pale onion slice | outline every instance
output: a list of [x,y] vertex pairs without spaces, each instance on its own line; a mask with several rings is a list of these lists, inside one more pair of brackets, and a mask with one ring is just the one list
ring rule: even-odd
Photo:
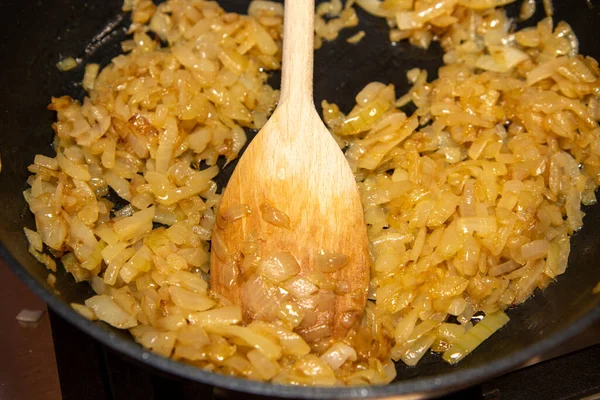
[[538,259],[546,256],[548,252],[550,243],[546,240],[543,239],[539,240],[535,240],[528,243],[522,246],[521,251],[523,258],[527,261]]
[[82,304],[75,303],[71,303],[71,307],[79,314],[85,318],[91,321],[97,320],[98,318],[92,309]]
[[313,354],[308,354],[301,357],[294,365],[294,369],[298,370],[308,376],[326,376],[331,377],[336,376],[334,372],[328,364],[320,358]]
[[114,223],[113,227],[116,234],[122,241],[126,241],[142,235],[152,230],[153,219],[155,215],[156,209],[153,205],[152,207],[135,213],[130,217],[124,218]]
[[96,295],[86,300],[85,305],[91,309],[99,319],[119,329],[126,329],[134,327],[138,325],[136,318],[126,312],[108,295]]
[[202,326],[223,324],[228,325],[240,323],[242,319],[242,312],[240,306],[229,306],[191,314],[187,317],[192,324],[197,324]]
[[494,277],[508,273],[509,273],[521,267],[522,266],[513,260],[510,260],[506,262],[501,264],[499,264],[494,266],[489,269],[488,274],[493,277]]
[[277,16],[283,16],[284,12],[283,5],[272,1],[260,0],[255,0],[250,3],[248,10],[248,15],[258,17],[262,14]]
[[534,0],[524,0],[521,7],[520,11],[519,18],[522,21],[528,20],[530,18],[535,14],[536,8],[536,1]]
[[489,236],[497,231],[497,223],[495,217],[462,217],[457,219],[458,229],[467,234],[472,234],[475,232],[482,236]]
[[568,258],[570,251],[570,239],[566,236],[553,240],[549,248],[544,271],[549,277],[553,278],[565,272],[568,264]]
[[255,368],[263,379],[268,381],[274,377],[280,370],[279,364],[271,360],[267,357],[260,351],[256,349],[254,349],[245,354],[250,362]]
[[404,343],[411,335],[415,327],[415,325],[418,319],[418,309],[414,309],[402,317],[398,323],[396,324],[394,337],[397,343]]
[[58,170],[59,165],[57,159],[38,154],[39,155],[36,155],[34,159],[34,163],[39,166],[52,170]]
[[38,232],[32,230],[24,227],[24,231],[27,239],[31,247],[35,249],[36,251],[41,252],[42,252],[43,248],[43,244],[41,236]]
[[194,292],[177,286],[169,286],[169,293],[172,301],[178,306],[185,309],[195,311],[204,311],[210,309],[217,303],[204,294]]
[[47,254],[39,252],[36,250],[31,246],[29,246],[28,249],[29,253],[33,255],[36,259],[38,261],[44,265],[51,271],[56,272],[56,262]]
[[309,297],[309,296],[318,291],[319,287],[314,284],[308,279],[300,276],[296,276],[286,281],[284,285],[287,290],[295,297],[300,299]]
[[278,311],[280,302],[282,301],[284,296],[277,289],[274,285],[270,284],[260,274],[255,274],[248,278],[248,279],[242,287],[241,294],[241,299],[247,310],[261,320],[270,321],[274,319]]
[[156,353],[160,354],[166,357],[170,356],[174,347],[176,339],[176,332],[167,332],[145,325],[141,325],[132,329],[130,332],[140,344]]
[[464,335],[466,331],[464,326],[462,325],[451,323],[442,323],[437,329],[437,336],[441,339],[452,344],[458,341],[458,339]]
[[270,280],[279,283],[287,280],[297,275],[300,271],[300,266],[294,256],[288,252],[280,252],[265,258],[260,261],[258,269],[260,274]]
[[300,356],[310,353],[310,347],[302,337],[296,333],[274,324],[270,324],[259,320],[254,320],[249,326],[249,328],[264,336],[272,336],[277,338],[282,348],[283,354],[294,356]]
[[443,359],[451,364],[454,364],[460,361],[473,351],[476,348],[485,340],[502,327],[509,321],[509,317],[502,311],[495,312],[497,313],[487,315],[476,325],[457,340],[447,351],[443,353]]
[[89,92],[94,89],[94,85],[100,69],[100,64],[86,64],[85,70],[84,77],[82,81],[82,85],[85,90]]
[[254,331],[247,327],[232,325],[210,325],[205,327],[206,330],[210,332],[219,334],[228,337],[236,337],[243,340],[247,345],[261,351],[265,356],[271,360],[277,360],[281,357],[282,351],[282,347],[275,343],[275,342],[264,336],[256,333]]
[[219,231],[215,231],[212,236],[211,245],[211,249],[215,256],[219,258],[222,261],[227,261],[229,257],[229,251],[227,247],[226,243]]
[[280,308],[277,315],[279,319],[286,323],[289,327],[294,328],[300,325],[304,317],[305,313],[303,309],[295,302],[285,302]]
[[183,344],[192,346],[200,348],[206,345],[210,344],[210,339],[204,328],[197,324],[192,324],[190,325],[185,325],[181,327],[177,334],[177,340]]
[[320,358],[328,364],[333,370],[337,370],[339,368],[348,360],[353,361],[357,361],[357,353],[353,348],[342,342],[335,342]]
[[447,313],[451,315],[456,316],[460,315],[464,310],[466,306],[466,300],[462,297],[456,297],[451,301],[449,307],[448,305]]
[[432,334],[426,334],[417,340],[409,350],[405,354],[401,356],[402,361],[409,366],[415,366],[425,354],[431,346],[435,340],[436,336]]
[[167,276],[165,282],[174,285],[179,286],[192,291],[203,294],[206,294],[208,286],[208,284],[199,274],[191,272],[185,271],[177,271]]
[[68,71],[75,68],[79,65],[78,61],[74,58],[72,57],[68,57],[59,61],[56,65],[57,69],[62,72]]

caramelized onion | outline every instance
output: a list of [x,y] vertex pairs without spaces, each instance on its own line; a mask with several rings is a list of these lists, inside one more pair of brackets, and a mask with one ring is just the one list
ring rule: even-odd
[[319,271],[329,273],[337,271],[343,268],[348,264],[349,260],[347,256],[342,254],[324,250],[320,250],[317,254],[315,258],[315,268]]
[[320,325],[303,331],[302,334],[303,338],[308,342],[312,342],[321,339],[326,338],[331,336],[332,332],[329,326],[325,325]]
[[288,215],[274,207],[264,202],[260,207],[261,214],[263,219],[267,222],[273,225],[284,228],[290,229],[290,219]]
[[251,208],[246,204],[241,204],[230,207],[223,214],[223,219],[227,222],[231,222],[236,221],[245,217],[251,214]]

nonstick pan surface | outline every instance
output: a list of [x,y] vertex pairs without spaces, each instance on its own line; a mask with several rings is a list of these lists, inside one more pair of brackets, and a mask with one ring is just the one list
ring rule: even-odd
[[[93,293],[87,284],[78,284],[59,266],[55,292],[46,283],[47,271],[28,252],[22,226],[34,227],[33,219],[21,194],[26,189],[27,167],[38,153],[51,155],[53,113],[45,109],[51,96],[68,95],[81,99],[85,94],[80,84],[83,74],[83,66],[67,72],[59,72],[55,65],[62,57],[71,56],[104,65],[120,52],[120,42],[124,39],[129,17],[121,12],[119,0],[9,0],[3,2],[0,24],[2,30],[0,72],[0,155],[3,163],[0,179],[0,254],[15,273],[57,313],[99,341],[150,367],[200,382],[242,392],[283,397],[308,398],[331,398],[384,397],[415,394],[435,395],[457,389],[492,377],[522,364],[533,357],[570,339],[600,317],[600,295],[593,295],[592,290],[600,281],[600,205],[587,208],[583,228],[573,239],[568,271],[543,292],[538,292],[524,304],[508,311],[511,320],[508,325],[489,339],[472,354],[456,366],[447,365],[437,355],[429,354],[414,368],[397,365],[398,375],[395,382],[384,386],[349,388],[301,388],[260,383],[214,374],[149,353],[133,341],[130,335],[100,322],[91,322],[79,316],[68,305],[72,302],[81,303]],[[342,32],[340,40],[326,44],[315,54],[315,101],[318,106],[323,99],[335,102],[346,112],[352,107],[355,94],[367,83],[375,80],[395,84],[399,95],[407,90],[406,71],[414,67],[427,68],[432,80],[441,61],[441,49],[435,45],[427,51],[417,49],[406,43],[389,44],[387,23],[360,11],[360,27]],[[556,20],[567,20],[580,39],[581,53],[600,59],[597,34],[600,23],[600,8],[585,0],[554,0]],[[248,2],[240,0],[221,0],[222,5],[229,11],[245,12]],[[343,39],[363,29],[368,36],[356,45],[348,45]],[[233,164],[221,174],[219,184],[223,184],[233,169]],[[518,14],[519,1],[508,8],[512,15]],[[273,74],[273,86],[279,85],[279,74]],[[538,7],[537,18],[543,17],[542,7]]]

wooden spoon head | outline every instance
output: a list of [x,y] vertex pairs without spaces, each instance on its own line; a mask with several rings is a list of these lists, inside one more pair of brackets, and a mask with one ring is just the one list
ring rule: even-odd
[[[330,338],[342,338],[360,321],[365,305],[369,282],[370,262],[369,247],[363,211],[355,179],[341,151],[323,124],[310,103],[307,107],[296,107],[290,111],[285,103],[279,107],[266,125],[251,143],[241,159],[228,184],[221,202],[213,235],[211,266],[211,288],[217,294],[242,307],[244,318],[248,321],[255,319],[271,321],[281,318],[285,319],[299,310],[304,317],[295,329],[308,341]],[[265,276],[265,269],[284,259],[289,259],[290,254],[299,264],[299,275],[290,278],[286,274],[273,280]],[[292,293],[303,292],[315,291],[306,297],[295,297]]]

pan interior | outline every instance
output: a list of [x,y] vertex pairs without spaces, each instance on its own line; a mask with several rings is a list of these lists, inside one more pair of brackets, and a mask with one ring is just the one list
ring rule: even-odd
[[[75,0],[48,0],[42,3],[8,1],[1,16],[5,39],[0,45],[4,58],[0,75],[3,93],[0,99],[0,108],[4,113],[0,124],[2,169],[0,176],[0,240],[11,265],[25,281],[54,306],[60,303],[82,302],[93,293],[87,284],[78,284],[59,267],[55,293],[46,285],[47,270],[29,255],[22,230],[23,226],[34,227],[34,222],[22,195],[28,175],[27,168],[37,153],[51,155],[53,113],[45,109],[51,96],[68,95],[81,100],[85,94],[80,84],[83,74],[83,66],[67,72],[59,72],[55,65],[62,57],[71,56],[104,65],[120,52],[120,43],[125,37],[130,18],[120,11],[121,0],[82,3]],[[583,229],[572,240],[572,249],[567,272],[544,292],[538,292],[523,305],[508,311],[511,321],[506,327],[486,341],[477,351],[456,366],[445,364],[437,355],[429,354],[414,368],[398,365],[396,382],[387,387],[369,389],[369,395],[403,393],[415,388],[413,379],[436,378],[449,387],[463,384],[493,363],[497,366],[488,370],[493,373],[523,361],[523,354],[531,355],[530,349],[552,346],[562,337],[575,334],[573,327],[581,329],[599,315],[600,295],[592,296],[592,290],[600,281],[600,269],[596,264],[600,257],[600,246],[596,246],[600,231],[600,205],[586,209]],[[441,62],[441,49],[436,44],[426,51],[411,46],[405,42],[393,46],[389,42],[386,22],[359,11],[360,26],[343,32],[339,40],[325,44],[315,55],[315,102],[319,108],[322,99],[337,103],[346,113],[352,106],[356,92],[370,81],[378,81],[394,84],[399,95],[407,90],[406,71],[415,67],[426,68],[432,80]],[[590,8],[585,0],[554,0],[557,20],[567,20],[580,39],[581,53],[600,59],[600,49],[596,45],[596,28],[600,22],[599,8]],[[95,333],[96,337],[111,335],[107,341],[141,359],[143,350],[133,342],[128,333],[114,329],[102,323],[85,322],[66,306],[60,313]],[[222,5],[229,11],[245,12],[248,2],[241,0],[221,0]],[[356,45],[349,45],[344,39],[363,29],[368,36]],[[175,374],[191,375],[175,363],[169,361],[168,365]],[[219,184],[224,184],[235,165],[231,165],[219,178]],[[267,393],[267,385],[252,384],[250,390]],[[213,375],[204,373],[195,375],[198,380],[209,381]],[[306,389],[306,396],[327,393]],[[271,82],[277,87],[280,75],[274,74]],[[359,395],[364,392],[349,391],[348,395]],[[453,384],[452,376],[462,376]],[[517,7],[513,6],[511,12],[516,13]]]

